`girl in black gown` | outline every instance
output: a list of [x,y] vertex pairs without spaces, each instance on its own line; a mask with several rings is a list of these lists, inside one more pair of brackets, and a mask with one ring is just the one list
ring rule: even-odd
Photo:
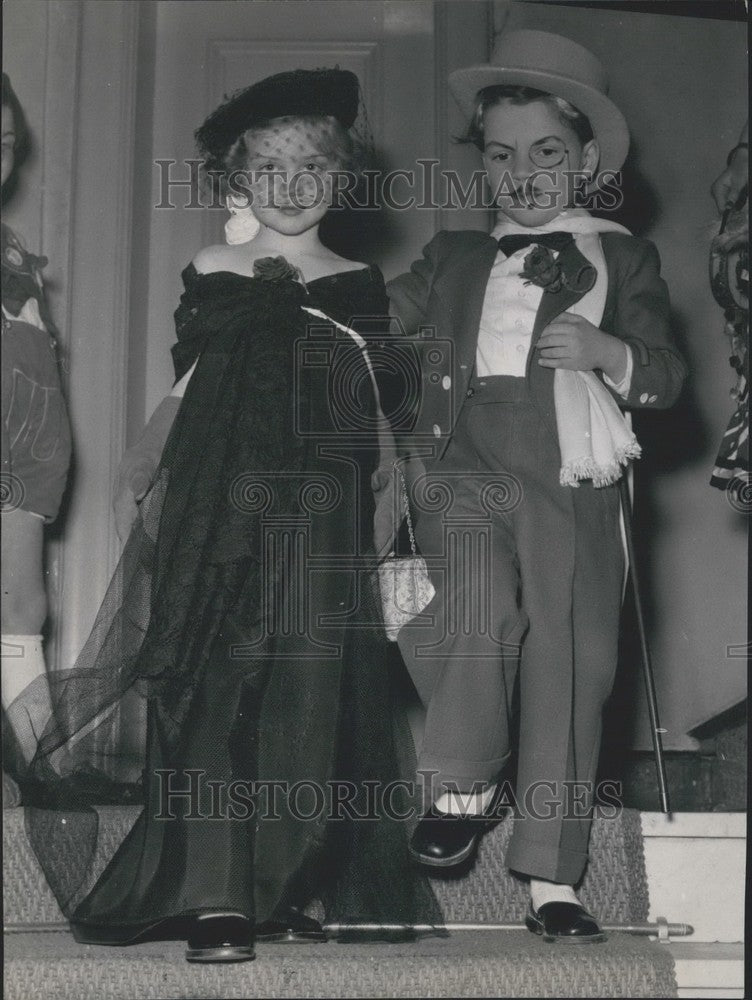
[[[36,760],[37,800],[27,811],[32,842],[78,941],[124,944],[155,935],[187,939],[189,961],[252,959],[254,938],[323,938],[321,925],[301,911],[318,898],[328,921],[408,923],[440,920],[431,890],[409,866],[398,763],[406,734],[395,721],[374,567],[372,476],[379,466],[376,392],[361,346],[342,326],[371,341],[384,331],[388,308],[381,271],[337,257],[319,241],[318,227],[329,206],[331,169],[349,167],[353,149],[349,133],[358,109],[358,79],[346,71],[281,73],[243,91],[216,110],[196,134],[209,168],[250,171],[252,207],[236,214],[231,245],[203,249],[183,273],[185,290],[176,314],[175,387],[121,466],[117,499],[118,525],[134,520],[121,560],[88,641],[73,670],[61,675],[56,688],[56,725],[44,736]],[[99,804],[126,780],[135,763],[144,809],[105,867],[97,873]],[[313,320],[303,307],[317,310],[336,322]],[[139,718],[144,720],[142,741],[133,738]]]

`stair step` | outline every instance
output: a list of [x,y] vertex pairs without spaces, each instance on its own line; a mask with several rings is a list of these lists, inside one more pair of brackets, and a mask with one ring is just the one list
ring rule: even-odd
[[711,1000],[723,998],[744,998],[744,947],[742,943],[728,943],[686,942],[672,942],[665,946],[674,959],[679,998],[703,997]]
[[744,937],[744,909],[746,850],[746,814],[739,812],[726,813],[678,813],[668,816],[658,813],[641,813],[646,868],[650,892],[650,920],[663,916],[692,925],[695,932],[684,940],[694,942],[741,942]]
[[[648,896],[645,876],[639,813],[625,809],[620,816],[612,819],[597,814],[593,824],[590,852],[591,859],[581,890],[582,901],[606,924],[627,924],[644,922],[648,915]],[[445,920],[454,923],[522,923],[527,905],[527,884],[508,872],[504,864],[512,823],[507,817],[481,841],[477,862],[471,872],[464,878],[437,878],[432,880]],[[58,905],[46,882],[26,837],[23,808],[4,810],[4,920],[6,926],[57,924],[62,918]],[[140,806],[104,806],[98,808],[103,849],[96,868],[101,871],[110,855],[135,820]],[[671,920],[684,920],[680,913],[668,912],[659,914]]]
[[6,934],[5,965],[5,1000],[101,1000],[168,1000],[191,997],[213,998],[300,997],[623,997],[676,996],[673,960],[665,946],[627,935],[614,935],[604,944],[577,947],[547,944],[525,930],[486,932],[456,932],[445,938],[431,937],[407,944],[259,944],[256,961],[228,966],[188,964],[184,958],[184,945],[178,942],[155,942],[123,948],[79,945],[66,932]]

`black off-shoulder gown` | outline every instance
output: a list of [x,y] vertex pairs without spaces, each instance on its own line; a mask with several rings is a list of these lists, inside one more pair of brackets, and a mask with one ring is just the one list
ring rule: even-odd
[[[56,680],[57,721],[45,735],[33,766],[37,791],[26,811],[32,844],[78,940],[123,944],[206,911],[232,909],[260,922],[318,897],[330,921],[438,922],[441,917],[428,884],[408,862],[406,814],[411,804],[397,783],[409,732],[395,717],[372,549],[373,499],[369,480],[378,460],[371,378],[354,339],[307,315],[300,306],[311,305],[373,341],[384,328],[388,307],[382,274],[374,267],[319,278],[305,285],[289,276],[268,280],[223,272],[201,275],[190,265],[183,274],[185,289],[176,316],[178,340],[173,352],[178,379],[199,358],[165,448],[154,486],[143,505],[93,629],[74,667]],[[136,770],[143,811],[101,872],[103,821],[95,803],[114,800]],[[175,795],[193,787],[194,797]]]

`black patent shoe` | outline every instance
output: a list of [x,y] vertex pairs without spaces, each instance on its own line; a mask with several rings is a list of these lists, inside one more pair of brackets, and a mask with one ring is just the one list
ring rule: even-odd
[[257,925],[255,937],[257,941],[266,942],[301,942],[322,943],[329,940],[319,921],[307,916],[294,907],[291,907],[281,915],[263,922]]
[[412,858],[427,866],[445,869],[458,865],[468,860],[476,849],[480,835],[486,831],[491,824],[488,814],[463,816],[441,812],[432,805],[419,822],[410,840],[409,851]]
[[551,943],[584,944],[604,942],[607,938],[594,918],[581,905],[568,902],[553,901],[541,905],[536,912],[530,902],[525,921],[526,927],[532,932],[541,936],[544,941]]
[[193,919],[187,942],[186,959],[190,962],[232,962],[249,961],[255,958],[253,925],[247,917],[235,912],[209,912],[198,916]]

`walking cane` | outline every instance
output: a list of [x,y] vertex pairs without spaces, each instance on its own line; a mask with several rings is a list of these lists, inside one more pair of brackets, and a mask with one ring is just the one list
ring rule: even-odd
[[648,645],[636,564],[631,501],[626,473],[619,478],[620,496],[624,520],[626,543],[641,652],[641,657],[655,758],[659,797],[662,813],[671,813],[662,744],[662,733],[666,731],[660,728],[653,672]]

